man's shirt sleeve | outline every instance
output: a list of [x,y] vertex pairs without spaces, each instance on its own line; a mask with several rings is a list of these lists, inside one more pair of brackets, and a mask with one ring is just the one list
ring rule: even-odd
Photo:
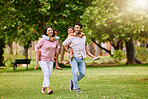
[[62,45],[67,46],[67,45],[71,44],[73,38],[74,37],[70,36],[62,43]]

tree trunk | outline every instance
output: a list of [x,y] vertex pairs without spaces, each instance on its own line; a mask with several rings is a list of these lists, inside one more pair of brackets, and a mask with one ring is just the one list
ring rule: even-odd
[[136,59],[134,45],[132,36],[130,36],[130,40],[129,41],[125,41],[126,48],[126,52],[127,62],[126,64],[138,64],[136,63],[141,64],[141,62],[140,61]]
[[13,42],[10,46],[10,54],[13,54]]
[[4,66],[6,64],[3,63],[4,59],[4,56],[3,58],[5,44],[3,39],[0,39],[1,44],[0,45],[0,66]]
[[17,42],[13,42],[14,44],[14,55],[17,55]]
[[61,45],[60,57],[60,62],[61,64],[64,59],[64,49]]
[[147,37],[146,44],[146,51],[148,51],[148,39]]
[[31,59],[31,58],[32,54],[31,56],[32,52],[31,54],[32,50],[32,47],[30,47],[29,50],[29,59]]
[[[102,50],[99,46],[99,55],[102,56],[103,55]],[[99,45],[101,45],[101,42],[98,42]]]
[[25,49],[24,53],[25,51],[24,55],[25,53],[25,58],[28,59],[28,48],[23,48]]
[[120,50],[118,49],[122,50],[123,46],[123,39],[118,39],[116,37],[112,43],[111,42],[110,40],[111,45],[113,46],[115,50]]
[[35,50],[35,44],[34,43],[36,42],[32,41],[32,50]]
[[[99,54],[99,48],[96,44],[95,46],[95,56],[98,56]],[[96,42],[98,43],[97,40]]]

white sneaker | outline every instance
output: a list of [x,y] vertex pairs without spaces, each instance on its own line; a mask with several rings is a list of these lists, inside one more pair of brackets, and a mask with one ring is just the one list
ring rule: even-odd
[[92,59],[94,60],[93,61],[100,59],[100,57],[96,57]]

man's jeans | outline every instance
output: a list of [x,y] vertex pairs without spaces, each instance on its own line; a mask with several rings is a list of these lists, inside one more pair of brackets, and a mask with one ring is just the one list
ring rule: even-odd
[[[78,86],[78,81],[83,78],[86,74],[86,72],[85,63],[83,58],[74,57],[72,62],[71,60],[70,62],[73,76],[73,80],[71,81],[73,81],[74,89],[80,88]],[[78,73],[79,71],[79,75]]]

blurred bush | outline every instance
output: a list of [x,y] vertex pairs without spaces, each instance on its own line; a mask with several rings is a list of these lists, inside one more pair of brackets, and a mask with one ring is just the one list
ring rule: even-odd
[[125,52],[121,50],[116,50],[115,49],[114,54],[113,58],[115,59],[118,59],[120,62],[121,60],[126,58],[126,52]]
[[147,62],[148,60],[147,61],[148,57],[148,52],[145,47],[137,47],[136,49],[135,47],[136,55],[137,59],[143,62]]

